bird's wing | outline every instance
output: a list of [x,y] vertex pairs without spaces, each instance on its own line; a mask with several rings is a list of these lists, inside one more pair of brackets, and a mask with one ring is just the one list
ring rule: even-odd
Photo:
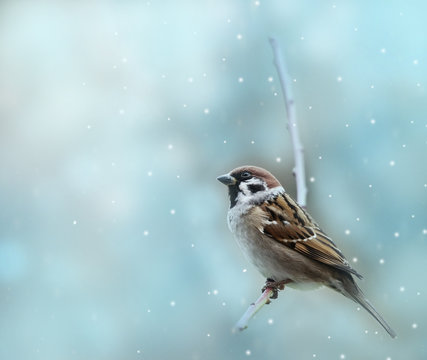
[[307,212],[296,203],[290,196],[285,193],[281,193],[269,201],[261,205],[262,213],[266,216],[258,229],[265,235],[286,246],[312,259],[362,278],[360,274],[352,268],[342,253],[328,236],[324,233]]

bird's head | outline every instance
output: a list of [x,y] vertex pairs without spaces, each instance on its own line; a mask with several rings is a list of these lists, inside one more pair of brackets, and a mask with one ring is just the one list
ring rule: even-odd
[[228,187],[230,199],[230,208],[234,207],[239,202],[247,202],[254,203],[265,200],[265,197],[274,189],[282,186],[277,179],[269,172],[263,168],[252,166],[242,166],[232,170],[232,171],[227,174],[221,175],[216,179]]

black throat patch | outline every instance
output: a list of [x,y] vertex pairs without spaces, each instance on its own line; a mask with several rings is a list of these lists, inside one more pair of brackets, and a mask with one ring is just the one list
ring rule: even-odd
[[230,201],[230,209],[234,207],[236,205],[237,201],[237,197],[240,190],[239,188],[239,184],[237,183],[234,185],[228,186],[229,195]]

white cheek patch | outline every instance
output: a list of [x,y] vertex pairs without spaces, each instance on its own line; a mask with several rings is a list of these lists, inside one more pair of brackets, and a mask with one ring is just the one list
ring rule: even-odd
[[251,186],[259,186],[264,188],[263,193],[266,189],[267,191],[267,186],[265,182],[262,180],[258,178],[251,178],[251,179],[244,181],[243,181],[239,184],[239,188],[241,192],[242,193],[246,196],[250,196],[254,193],[252,189],[251,191]]
[[[236,199],[238,203],[242,205],[244,204],[253,205],[258,204],[264,201],[274,195],[282,191],[284,191],[282,187],[277,187],[273,189],[269,189],[266,183],[262,180],[258,178],[252,178],[239,184],[239,188],[240,190]],[[251,191],[251,186],[259,186],[264,189],[259,191],[253,192],[253,187]]]

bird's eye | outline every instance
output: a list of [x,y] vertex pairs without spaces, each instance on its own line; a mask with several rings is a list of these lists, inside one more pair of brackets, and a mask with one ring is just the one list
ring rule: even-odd
[[252,176],[251,173],[250,173],[246,171],[247,172],[243,172],[241,175],[241,178],[246,179],[250,178]]

